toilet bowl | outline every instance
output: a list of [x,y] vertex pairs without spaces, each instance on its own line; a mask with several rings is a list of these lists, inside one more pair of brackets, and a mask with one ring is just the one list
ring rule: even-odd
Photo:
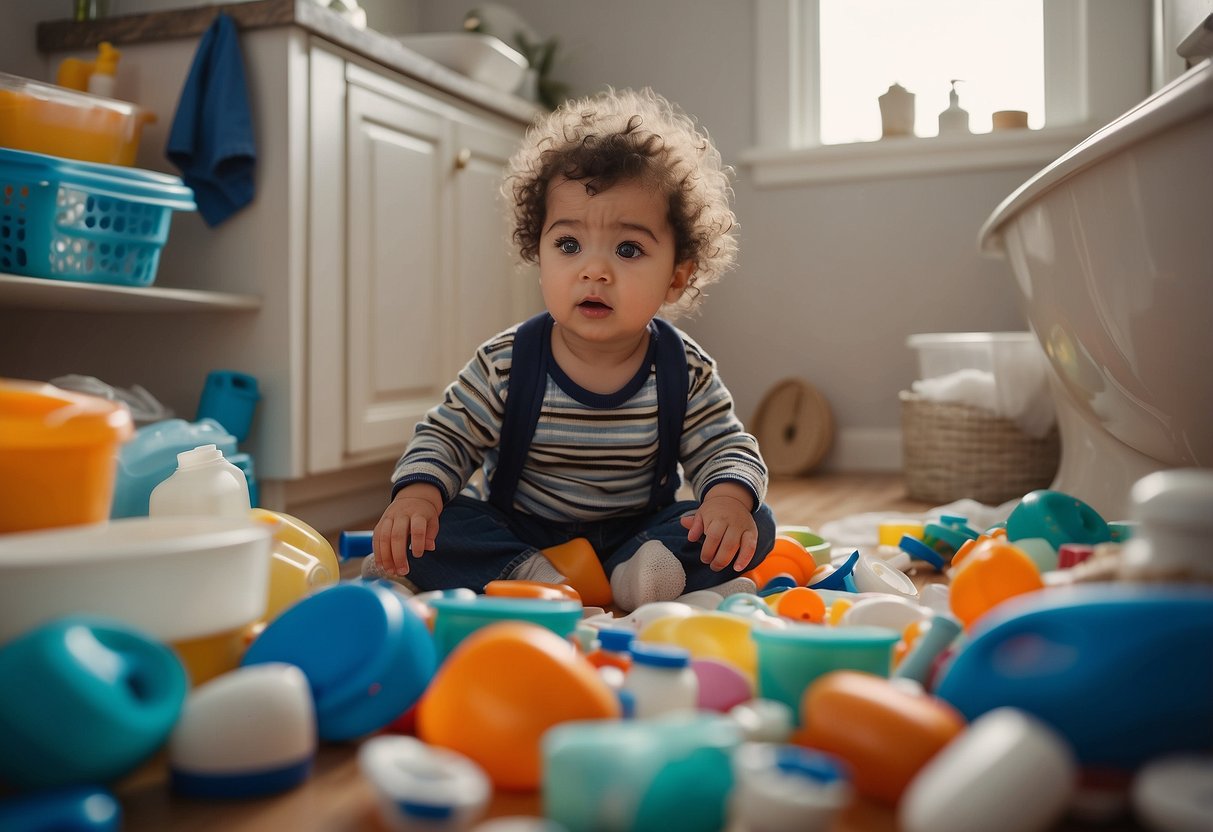
[[989,217],[978,236],[984,253],[1005,255],[1012,267],[1027,318],[1050,361],[1050,381],[1062,442],[1062,460],[1053,487],[1084,500],[1110,520],[1126,516],[1131,485],[1144,475],[1164,468],[1213,467],[1213,163],[1213,64],[1207,59],[1077,145],[1018,188]]

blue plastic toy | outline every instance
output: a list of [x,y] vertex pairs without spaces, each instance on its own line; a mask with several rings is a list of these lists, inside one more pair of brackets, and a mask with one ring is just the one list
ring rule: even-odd
[[273,620],[246,652],[241,665],[275,662],[294,664],[303,670],[314,696],[319,737],[325,740],[348,740],[382,728],[413,705],[428,686],[438,666],[434,642],[423,620],[392,589],[378,583],[354,581],[331,586],[301,600]]
[[45,788],[108,782],[133,770],[165,742],[180,714],[189,684],[185,670],[174,652],[123,623],[99,618],[79,616],[57,619],[19,636],[0,650],[0,722],[0,779],[21,788]]
[[817,590],[824,589],[839,591],[843,590],[854,593],[856,589],[853,576],[853,572],[859,560],[860,553],[856,550],[840,565],[823,578],[813,583],[809,584],[809,588]]
[[964,648],[952,659],[937,687],[936,694],[956,706],[969,721],[1002,705],[1019,708],[1050,724],[1070,742],[1083,765],[1131,771],[1160,754],[1190,751],[1207,752],[1213,744],[1213,590],[1175,585],[1139,586],[1093,584],[1025,595],[1007,602],[982,620]]
[[339,536],[338,547],[338,554],[341,560],[364,557],[373,552],[373,530],[356,530],[354,531],[342,531]]
[[230,370],[217,370],[208,373],[196,414],[196,422],[206,418],[214,419],[236,438],[237,442],[244,442],[248,436],[257,404],[261,397],[255,376]]
[[97,787],[80,787],[41,792],[0,800],[0,828],[8,832],[120,832],[122,816],[120,804],[109,791]]

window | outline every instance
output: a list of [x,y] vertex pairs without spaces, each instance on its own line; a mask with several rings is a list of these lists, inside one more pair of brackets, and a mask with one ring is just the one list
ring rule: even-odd
[[938,114],[949,106],[950,81],[956,78],[961,107],[968,112],[971,132],[991,132],[991,114],[998,110],[1026,110],[1031,127],[1044,126],[1043,29],[1042,0],[934,0],[930,2],[906,2],[902,0],[819,0],[820,143],[831,144],[880,139],[882,130],[877,98],[895,81],[915,95],[915,135],[924,137],[938,134]]
[[[1102,124],[1149,94],[1152,0],[797,0],[755,0],[756,65],[756,148],[742,155],[760,185],[1041,164],[1051,161]],[[876,97],[895,81],[916,93],[915,138],[880,141],[880,118]],[[957,89],[975,135],[936,137],[938,116],[948,103],[948,80],[963,79]],[[990,132],[990,112],[1002,109],[1027,110],[1031,130]]]

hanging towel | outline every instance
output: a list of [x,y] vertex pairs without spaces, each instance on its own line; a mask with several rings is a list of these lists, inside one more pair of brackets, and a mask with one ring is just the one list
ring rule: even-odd
[[194,189],[199,212],[210,227],[214,227],[251,202],[254,195],[255,145],[243,62],[236,25],[229,15],[220,13],[203,35],[179,100],[166,147],[167,158],[181,170],[183,180]]

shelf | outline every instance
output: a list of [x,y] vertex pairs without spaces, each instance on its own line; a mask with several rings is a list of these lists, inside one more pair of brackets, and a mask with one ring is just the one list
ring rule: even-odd
[[131,287],[26,277],[0,273],[0,307],[32,308],[65,311],[128,312],[253,311],[260,309],[262,301],[258,296],[198,290],[157,287]]

